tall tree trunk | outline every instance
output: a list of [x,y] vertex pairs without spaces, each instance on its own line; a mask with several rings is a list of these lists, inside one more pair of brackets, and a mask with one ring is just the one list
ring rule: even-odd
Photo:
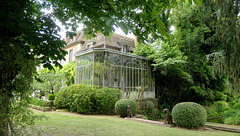
[[9,118],[9,114],[8,114],[9,112],[8,107],[9,99],[8,99],[1,94],[3,96],[0,96],[2,100],[1,99],[0,110],[0,136],[7,136],[9,135],[8,122]]

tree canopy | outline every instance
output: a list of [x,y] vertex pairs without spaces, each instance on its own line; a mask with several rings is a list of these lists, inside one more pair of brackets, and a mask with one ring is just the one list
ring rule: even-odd
[[[53,13],[64,25],[69,26],[76,30],[77,24],[81,23],[85,25],[85,34],[92,36],[94,36],[96,32],[101,32],[105,35],[108,35],[112,32],[114,32],[114,26],[120,27],[125,33],[131,32],[138,36],[142,41],[148,39],[150,33],[154,37],[159,37],[160,35],[168,37],[168,32],[166,34],[165,17],[171,8],[186,0],[140,0],[131,0],[125,1],[119,0],[97,1],[92,0],[86,1],[70,0],[72,1],[62,0],[48,0],[52,5]],[[200,5],[202,0],[193,0],[196,4]],[[192,4],[192,0],[187,0],[187,2]]]

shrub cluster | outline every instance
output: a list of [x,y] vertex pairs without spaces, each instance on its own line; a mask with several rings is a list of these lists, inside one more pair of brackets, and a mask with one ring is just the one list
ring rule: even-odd
[[187,128],[197,128],[205,125],[207,117],[207,113],[205,109],[200,105],[196,103],[192,102],[182,102],[184,103],[180,103],[176,105],[175,105],[172,111],[173,120],[175,121],[176,125]]
[[209,120],[209,121],[213,122],[229,124],[233,124],[237,125],[240,124],[240,102],[237,98],[236,100],[229,102],[228,103],[224,101],[218,101],[214,103],[211,107],[206,107],[207,113],[208,113],[208,117],[212,118],[213,117],[224,117],[220,120],[221,119]]
[[236,102],[232,107],[228,109],[223,112],[224,123],[227,124],[232,124],[239,125],[240,123],[240,102]]
[[221,117],[223,116],[223,112],[230,108],[228,103],[224,101],[216,101],[218,102],[214,102],[214,104],[210,107],[205,107],[205,108],[207,112],[207,116],[211,118],[212,117]]
[[31,98],[30,100],[30,104],[37,106],[46,107],[50,107],[51,105],[52,104],[48,101],[46,101],[36,98]]
[[153,120],[163,119],[164,118],[164,114],[163,112],[159,112],[152,101],[146,101],[145,106],[144,104],[144,108],[143,106],[141,112],[144,116],[144,119]]
[[132,116],[135,116],[137,112],[137,105],[136,101],[135,101],[131,99],[122,99],[118,101],[117,101],[115,105],[115,109],[117,113],[118,114],[122,117],[127,117],[127,109],[129,105],[130,107],[132,112]]
[[120,89],[112,88],[108,88],[106,87],[102,88],[95,86],[91,87],[87,85],[82,85],[76,84],[65,88],[62,88],[55,96],[54,104],[59,108],[64,108],[68,109],[73,112],[83,113],[88,114],[92,113],[105,114],[111,114],[113,111],[115,102],[119,100],[122,96],[122,92]]
[[38,106],[43,106],[43,103],[44,101],[34,97],[30,99],[30,104]]
[[52,109],[53,108],[49,107],[38,106],[30,104],[29,107],[31,107],[31,108],[43,111],[51,111]]

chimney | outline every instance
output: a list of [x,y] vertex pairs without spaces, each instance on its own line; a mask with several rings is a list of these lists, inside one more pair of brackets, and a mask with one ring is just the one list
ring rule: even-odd
[[142,43],[138,40],[138,36],[134,36],[134,45],[136,45],[137,41],[140,45]]
[[138,36],[134,36],[134,46],[138,41]]
[[65,43],[68,43],[66,42],[70,39],[69,38],[65,38]]

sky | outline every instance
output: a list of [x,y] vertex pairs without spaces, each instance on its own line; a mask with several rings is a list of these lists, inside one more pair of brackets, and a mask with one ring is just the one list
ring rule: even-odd
[[[131,34],[129,33],[126,35],[120,28],[116,28],[115,26],[115,31],[116,29],[115,33],[119,34],[132,38],[134,38],[134,34],[132,32]],[[64,37],[65,39],[66,34],[66,30],[67,31],[64,26],[63,27],[59,21],[57,21],[56,24],[61,28],[61,32],[59,33],[63,39]],[[77,30],[77,31],[83,29],[84,25],[83,27],[83,24],[80,24],[78,29]]]
[[[66,31],[67,31],[64,26],[59,22],[61,21],[56,20],[56,24],[61,28],[61,32],[57,33],[61,35],[61,38],[65,38],[66,36]],[[132,38],[134,38],[134,34],[132,32],[131,34],[129,33],[126,35],[120,28],[116,28],[115,26],[115,31],[116,29],[115,33],[119,34]],[[42,9],[43,12],[47,13],[51,13],[52,11],[52,9]],[[77,31],[83,29],[84,25],[83,27],[83,24],[80,24],[78,29],[77,30]]]

